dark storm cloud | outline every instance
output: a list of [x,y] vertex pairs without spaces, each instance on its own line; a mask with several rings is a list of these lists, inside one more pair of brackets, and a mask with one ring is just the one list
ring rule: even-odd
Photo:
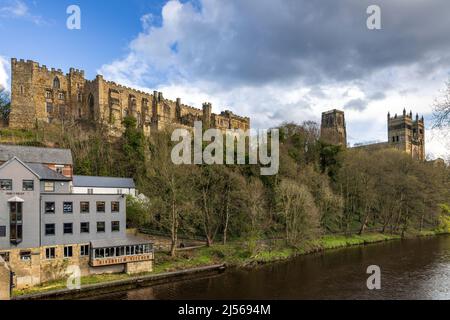
[[[398,66],[418,63],[426,65],[426,70],[443,64],[442,58],[434,59],[443,52],[450,52],[449,20],[450,0],[421,1],[417,0],[404,1],[398,0],[373,1],[355,0],[326,1],[296,0],[221,1],[205,0],[202,7],[203,20],[181,22],[183,33],[178,40],[179,60],[185,67],[190,77],[219,81],[225,85],[242,85],[242,83],[256,85],[273,82],[287,82],[293,79],[301,79],[308,85],[329,81],[343,81],[363,78],[378,70],[393,66]],[[382,30],[368,30],[366,26],[366,8],[375,2],[381,6]]]
[[359,111],[363,111],[367,107],[368,103],[366,100],[362,99],[355,99],[351,100],[347,103],[344,105],[344,109],[350,109]]

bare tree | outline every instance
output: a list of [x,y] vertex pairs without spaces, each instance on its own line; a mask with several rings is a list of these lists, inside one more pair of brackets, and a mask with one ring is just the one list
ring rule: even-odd
[[434,108],[434,126],[438,128],[449,127],[450,125],[450,79],[446,84],[446,88],[444,89],[441,97],[435,99]]

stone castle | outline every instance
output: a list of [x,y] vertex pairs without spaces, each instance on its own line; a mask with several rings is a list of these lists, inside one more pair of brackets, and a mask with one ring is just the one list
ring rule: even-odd
[[[354,145],[357,148],[364,148],[371,149],[392,147],[404,151],[413,158],[421,161],[425,161],[425,129],[423,115],[420,119],[418,114],[413,118],[412,111],[408,114],[404,108],[402,116],[395,114],[392,118],[389,112],[387,116],[388,137],[388,141],[379,143]],[[347,146],[347,136],[344,112],[336,109],[322,113],[321,132],[321,139],[326,142],[331,144],[338,145]]]
[[219,114],[212,113],[212,103],[204,103],[201,110],[181,103],[179,98],[174,101],[164,98],[162,93],[155,91],[151,94],[124,86],[104,79],[100,74],[93,80],[85,80],[84,71],[72,68],[66,75],[59,69],[49,69],[44,65],[40,66],[38,62],[13,59],[11,61],[11,110],[9,124],[10,128],[30,128],[39,123],[46,123],[82,120],[89,120],[108,125],[112,136],[120,136],[124,129],[122,122],[126,116],[134,116],[137,120],[138,127],[142,129],[145,135],[149,135],[151,131],[160,130],[172,126],[192,128],[195,121],[202,121],[204,127],[223,129],[239,129],[246,130],[250,128],[250,118],[236,115],[229,111],[224,111]]

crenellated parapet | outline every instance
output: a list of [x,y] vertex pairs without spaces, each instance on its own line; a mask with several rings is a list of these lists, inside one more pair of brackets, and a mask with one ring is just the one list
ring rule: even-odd
[[136,117],[138,126],[147,136],[153,130],[160,130],[175,125],[192,127],[195,121],[203,121],[206,126],[224,129],[233,128],[249,129],[250,125],[250,119],[236,115],[229,111],[225,111],[218,114],[212,113],[212,103],[204,103],[201,109],[182,103],[180,97],[174,101],[164,97],[162,92],[155,91],[149,92],[104,79],[102,75],[98,75],[92,80],[85,79],[85,71],[71,67],[66,75],[61,69],[50,68],[33,61],[11,58],[12,88],[10,126],[16,128],[33,128],[37,122],[43,122],[88,120],[106,123],[111,129],[111,134],[119,136],[124,130],[123,123],[124,117],[131,116]]

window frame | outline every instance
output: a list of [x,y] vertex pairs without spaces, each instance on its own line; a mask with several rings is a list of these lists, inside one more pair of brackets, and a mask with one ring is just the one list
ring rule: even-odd
[[[71,201],[64,201],[63,204],[63,214],[73,214],[73,202]],[[70,211],[66,211],[66,210],[65,206],[70,204]]]
[[[13,180],[11,179],[0,179],[0,190],[3,191],[12,191],[13,187]],[[4,182],[9,182],[9,188],[4,188],[3,185]]]
[[[103,221],[97,221],[96,228],[97,233],[105,233],[106,231],[106,223]],[[102,224],[103,226],[103,230],[101,230],[103,231],[99,230],[99,225]]]
[[[53,201],[47,201],[49,202],[44,202],[44,214],[56,214],[56,203]],[[53,211],[47,211],[47,205],[49,204],[53,204]]]
[[73,246],[71,245],[66,245],[68,246],[64,246],[63,251],[63,255],[64,259],[68,259],[73,258]]
[[[120,221],[111,221],[111,232],[120,232]],[[114,227],[116,226],[117,228]]]
[[[22,191],[28,191],[26,192],[33,191],[34,191],[34,180],[28,180],[24,179],[23,181],[22,179]],[[31,189],[25,187],[26,182],[27,183],[31,183]]]
[[[63,235],[73,235],[73,223],[63,223]],[[66,226],[67,228],[70,224],[71,230],[71,232],[66,232]]]
[[[106,211],[106,202],[104,201],[96,201],[96,212],[99,213],[105,213]],[[99,204],[101,205],[102,203],[103,209],[104,210],[99,210]]]
[[[44,181],[44,192],[55,192],[55,182],[53,181]],[[50,184],[52,186],[51,190],[47,188]]]
[[[119,213],[120,211],[120,202],[118,201],[112,201],[111,204],[111,212],[114,213]],[[117,209],[114,209],[114,205],[116,204],[117,205]]]
[[[90,202],[88,201],[80,201],[80,213],[83,214],[89,214],[90,212]],[[87,203],[87,211],[83,211],[83,206],[86,205]]]
[[49,247],[45,248],[45,260],[52,260],[56,259],[56,247]]
[[80,245],[80,257],[89,257],[90,253],[90,245],[88,244],[86,245]]
[[[90,222],[80,222],[80,234],[89,234],[90,232]],[[86,223],[87,225],[87,231],[83,231],[83,224],[85,225],[84,227],[86,227]]]
[[[45,236],[55,236],[56,234],[56,227],[55,223],[47,223],[49,224],[45,224],[44,228],[44,232]],[[53,233],[48,233],[47,231],[47,227],[51,227],[49,226],[53,226]]]

